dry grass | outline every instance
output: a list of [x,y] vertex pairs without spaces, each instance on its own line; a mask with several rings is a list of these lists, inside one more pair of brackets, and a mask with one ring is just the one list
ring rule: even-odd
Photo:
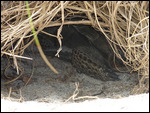
[[[100,31],[104,33],[114,52],[116,56],[120,58],[131,72],[134,71],[138,72],[139,78],[139,84],[133,90],[134,93],[141,93],[149,91],[149,1],[103,1],[105,2],[97,1],[67,1],[63,2],[55,1],[30,1],[29,4],[30,9],[34,27],[36,28],[36,32],[37,34],[45,28],[55,26],[60,26],[56,37],[58,38],[60,45],[60,51],[61,49],[61,32],[63,25],[70,24],[79,24],[90,25],[94,27],[95,29]],[[1,55],[2,57],[4,54],[12,56],[17,67],[17,55],[21,56],[26,48],[34,41],[34,39],[29,42],[26,45],[23,39],[31,37],[31,35],[26,35],[32,31],[30,26],[25,1],[5,1],[7,2],[2,1],[1,4]],[[77,17],[88,18],[76,21],[70,21],[67,19],[73,17]],[[122,50],[126,59],[125,61],[119,53],[118,48]],[[13,43],[17,43],[14,45],[13,47]]]

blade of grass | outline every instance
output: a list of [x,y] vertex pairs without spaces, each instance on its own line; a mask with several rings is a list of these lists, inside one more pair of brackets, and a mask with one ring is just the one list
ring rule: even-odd
[[27,8],[28,18],[29,16],[30,21],[29,22],[31,26],[32,31],[34,36],[35,42],[39,51],[41,56],[45,62],[50,68],[54,73],[58,74],[58,72],[51,64],[46,57],[42,49],[39,41],[36,34],[33,24],[30,11],[28,1],[25,1]]

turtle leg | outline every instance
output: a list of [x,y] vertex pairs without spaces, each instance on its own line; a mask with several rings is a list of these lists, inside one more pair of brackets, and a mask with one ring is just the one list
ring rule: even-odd
[[77,47],[72,50],[72,62],[73,66],[77,69],[78,72],[84,73],[96,79],[99,79],[103,81],[112,81],[119,80],[117,75],[109,68],[108,68],[104,58],[98,50],[97,52],[97,49],[93,47],[87,46],[79,46],[81,47]]

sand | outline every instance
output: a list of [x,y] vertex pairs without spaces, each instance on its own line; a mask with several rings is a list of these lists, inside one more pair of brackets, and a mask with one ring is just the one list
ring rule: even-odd
[[[117,75],[119,75],[119,81],[108,81],[106,82],[92,78],[82,73],[77,73],[76,71],[70,62],[63,61],[56,57],[52,58],[49,56],[47,56],[49,60],[59,73],[58,75],[53,73],[45,63],[39,54],[37,49],[34,44],[26,50],[24,56],[33,58],[35,60],[30,60],[22,59],[20,63],[19,58],[18,61],[19,66],[24,68],[24,72],[21,78],[15,81],[8,85],[3,85],[7,80],[2,77],[1,82],[1,97],[2,111],[149,111],[149,94],[132,95],[132,91],[134,87],[138,82],[137,75],[136,73],[116,72]],[[1,74],[3,75],[4,68],[6,64],[6,59],[1,57]],[[8,75],[14,77],[15,70],[8,70]],[[32,78],[26,87],[22,88],[25,84],[32,74]],[[10,87],[16,89],[23,88],[17,91],[12,91],[9,96]]]

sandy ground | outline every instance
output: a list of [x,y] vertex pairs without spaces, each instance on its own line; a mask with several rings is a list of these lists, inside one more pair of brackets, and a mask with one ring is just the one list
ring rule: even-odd
[[[122,73],[118,72],[115,74],[118,74],[120,79],[119,81],[112,81],[102,82],[104,81],[94,79],[84,74],[80,74],[76,72],[76,70],[72,67],[71,63],[61,60],[57,58],[50,58],[48,55],[48,58],[55,68],[59,71],[58,75],[54,74],[44,62],[38,52],[35,46],[31,46],[31,48],[28,48],[25,53],[24,56],[32,57],[34,59],[33,61],[29,60],[22,60],[21,63],[18,59],[19,68],[24,68],[23,76],[19,79],[7,85],[2,84],[7,81],[2,76],[1,83],[1,105],[2,111],[149,111],[149,94],[144,94],[132,96],[132,91],[133,87],[138,83],[136,73]],[[3,75],[4,68],[6,64],[6,59],[1,58],[1,74]],[[7,74],[14,77],[15,73],[14,69],[8,69]],[[13,87],[13,89],[17,89],[21,88],[23,89],[16,91],[12,91],[9,96],[10,87]],[[31,80],[26,87],[22,88],[23,87],[32,74]],[[18,102],[21,101],[21,103]]]
[[85,101],[80,103],[74,103],[76,102],[71,103],[67,103],[57,102],[54,103],[50,102],[49,103],[45,102],[29,101],[24,102],[22,103],[14,102],[7,100],[2,99],[1,111],[3,112],[6,111],[13,111],[17,112],[24,111],[24,112],[31,111],[29,112],[36,111],[56,111],[60,112],[71,111],[81,111],[79,112],[85,111],[89,112],[96,111],[101,111],[101,112],[105,111],[116,112],[116,111],[121,112],[125,111],[128,112],[132,112],[130,111],[137,112],[148,112],[149,110],[149,95],[147,94],[140,94],[142,95],[131,96],[119,99],[112,99],[108,98],[102,99],[97,99],[89,101]]

